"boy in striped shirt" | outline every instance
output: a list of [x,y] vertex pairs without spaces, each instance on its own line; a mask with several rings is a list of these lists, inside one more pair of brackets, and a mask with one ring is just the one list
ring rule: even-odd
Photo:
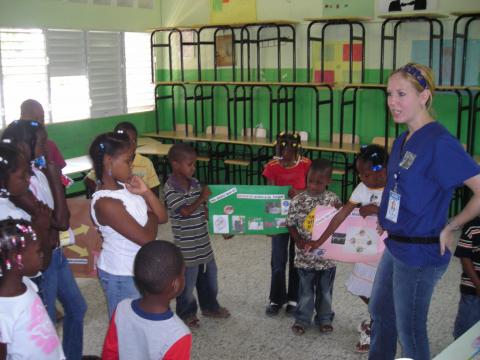
[[186,264],[185,280],[185,289],[177,298],[176,312],[190,328],[199,328],[199,320],[196,315],[198,307],[193,291],[196,286],[200,306],[203,316],[219,318],[226,318],[230,316],[228,310],[220,306],[217,300],[218,289],[217,278],[217,269],[209,237],[206,216],[206,208],[205,204],[211,192],[208,187],[202,187],[198,180],[194,178],[195,166],[197,156],[195,151],[189,144],[179,143],[172,146],[168,154],[168,158],[173,172],[166,182],[164,187],[165,199],[168,209],[175,244],[180,248]]
[[456,340],[459,337],[480,320],[480,216],[465,225],[454,255],[459,257],[461,261],[463,270],[460,287],[461,295],[453,334]]

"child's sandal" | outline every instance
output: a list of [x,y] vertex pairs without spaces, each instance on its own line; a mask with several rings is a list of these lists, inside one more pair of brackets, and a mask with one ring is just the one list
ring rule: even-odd
[[294,323],[294,324],[291,329],[292,329],[292,331],[295,335],[299,335],[299,336],[304,334],[305,333],[305,329],[304,326],[298,323]]
[[322,333],[328,333],[333,331],[333,329],[332,325],[328,324],[324,324],[319,327],[319,331]]
[[199,322],[200,322],[198,318],[194,315],[193,316],[186,318],[184,322],[190,329],[198,329],[200,326]]
[[355,347],[355,351],[359,353],[365,353],[369,352],[370,344],[370,331],[366,330],[368,331],[362,331],[360,335],[360,339],[357,343]]

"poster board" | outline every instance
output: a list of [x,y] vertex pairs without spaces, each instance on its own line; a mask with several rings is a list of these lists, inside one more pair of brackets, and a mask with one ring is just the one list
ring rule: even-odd
[[388,14],[393,15],[397,13],[413,13],[419,11],[425,11],[434,12],[438,10],[438,0],[417,0],[411,1],[389,0],[379,0],[377,9],[378,15],[383,15]]
[[[386,231],[380,236],[376,232],[377,224],[377,216],[361,217],[358,208],[353,211],[338,228],[335,232],[320,248],[316,250],[318,254],[328,259],[344,262],[363,263],[375,263],[379,261],[385,248],[384,240],[387,236]],[[308,230],[309,226],[312,228],[312,239],[318,239],[329,225],[330,221],[336,214],[338,210],[332,207],[324,206],[317,206],[315,210],[308,216],[305,225]],[[311,221],[310,225],[307,222]]]
[[368,17],[373,18],[375,15],[375,0],[323,0],[323,17]]
[[285,223],[290,203],[288,196],[288,186],[233,185],[210,185],[209,187],[212,193],[208,201],[209,223],[209,232],[212,234],[233,234],[237,235],[248,234],[276,234],[288,232]]
[[217,24],[233,24],[254,22],[257,20],[256,11],[256,0],[210,0],[211,7],[210,18],[210,24],[214,25]]
[[[64,247],[64,253],[70,265],[73,272],[76,277],[97,277],[96,263],[101,247],[101,238],[92,221],[90,215],[90,200],[83,198],[68,198],[67,203],[70,213],[70,226],[75,236],[75,244]],[[60,237],[64,239],[69,236],[67,232],[61,232]]]

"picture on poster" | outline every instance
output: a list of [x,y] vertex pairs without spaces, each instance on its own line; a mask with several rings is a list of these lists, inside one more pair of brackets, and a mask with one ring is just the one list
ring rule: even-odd
[[378,14],[385,14],[399,12],[404,12],[427,11],[433,11],[437,10],[438,6],[438,0],[414,0],[410,1],[400,0],[379,0],[378,5]]
[[[325,258],[345,262],[373,263],[378,261],[383,253],[385,247],[384,242],[387,233],[378,236],[377,229],[377,216],[370,216],[363,218],[360,214],[358,209],[354,209],[352,213],[348,216],[331,237],[327,239],[324,244],[314,251],[314,253]],[[328,226],[331,220],[338,212],[335,208],[326,206],[317,206],[309,216],[304,224],[304,228],[312,232],[312,239],[319,239]],[[312,218],[314,219],[312,225]]]
[[286,225],[286,219],[290,202],[288,198],[288,191],[289,187],[269,186],[225,185],[210,185],[209,187],[212,193],[208,201],[209,217],[209,231],[213,234],[275,234],[288,232]]

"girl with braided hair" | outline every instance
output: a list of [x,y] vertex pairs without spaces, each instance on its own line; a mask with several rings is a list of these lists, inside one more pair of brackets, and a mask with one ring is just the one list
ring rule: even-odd
[[42,268],[43,262],[43,254],[40,243],[29,221],[8,219],[0,221],[0,266],[2,275],[0,279],[0,359],[15,358],[29,359],[36,358],[56,360],[65,359],[61,344],[53,325],[40,298],[37,294],[37,286],[27,277],[36,275]]
[[132,175],[132,159],[129,139],[126,133],[103,133],[96,137],[90,147],[89,153],[93,162],[98,184],[98,190],[92,195],[91,210],[91,216],[102,237],[103,242],[97,265],[99,278],[106,297],[109,315],[110,319],[118,303],[123,299],[140,297],[133,280],[133,262],[136,255],[141,246],[156,239],[158,224],[166,223],[168,219],[166,210],[157,197],[138,176]]
[[[59,232],[69,229],[69,212],[65,197],[65,190],[61,181],[61,174],[58,168],[50,159],[46,148],[47,134],[43,125],[36,121],[21,120],[12,122],[5,130],[2,136],[2,141],[14,145],[31,165],[29,169],[31,175],[29,183],[29,191],[23,194],[16,194],[11,196],[12,202],[35,219],[38,209],[36,205],[40,201],[51,210],[51,219],[49,223],[49,240],[48,249],[44,249],[44,263],[45,269],[42,274],[34,279],[40,289],[40,293],[52,323],[56,321],[56,311],[55,304],[58,297],[65,313],[63,324],[63,348],[69,360],[81,359],[83,350],[83,323],[87,305],[75,280],[69,264],[59,243]],[[49,256],[51,252],[51,261]]]
[[[285,233],[272,236],[271,269],[271,281],[269,298],[270,302],[266,309],[266,314],[270,316],[277,315],[284,304],[287,303],[286,310],[287,314],[292,315],[296,307],[298,296],[298,291],[299,281],[297,272],[294,266],[295,246],[288,233]],[[306,188],[306,178],[311,162],[309,159],[301,155],[301,142],[299,134],[295,133],[286,133],[282,132],[277,136],[276,145],[276,155],[264,168],[263,175],[267,180],[267,185],[286,186],[290,186],[289,196],[291,199]],[[286,285],[286,267],[289,262],[288,291]]]

